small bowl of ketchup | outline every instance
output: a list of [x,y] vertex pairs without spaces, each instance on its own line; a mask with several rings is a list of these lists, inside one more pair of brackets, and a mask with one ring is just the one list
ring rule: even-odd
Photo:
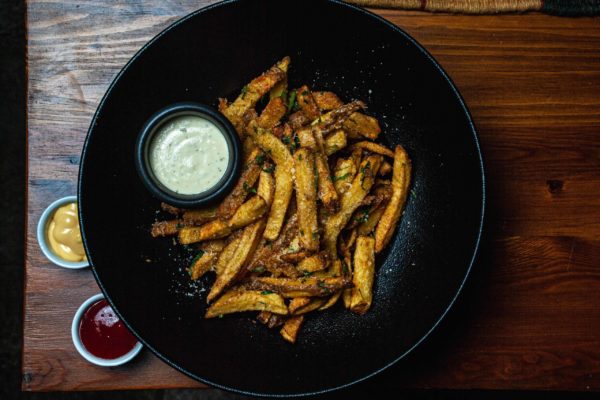
[[89,298],[80,306],[74,317],[71,329],[72,339],[77,350],[85,359],[96,365],[109,367],[121,365],[133,359],[142,349],[142,345],[119,318],[102,294],[100,293]]

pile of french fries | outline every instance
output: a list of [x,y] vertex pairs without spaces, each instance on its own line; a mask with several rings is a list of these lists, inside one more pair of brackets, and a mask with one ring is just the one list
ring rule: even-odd
[[[189,269],[191,278],[195,280],[210,272],[217,276],[207,297],[208,307],[205,317],[212,318],[235,312],[258,311],[258,320],[271,328],[279,327],[283,338],[293,344],[307,313],[331,308],[341,297],[346,308],[358,314],[365,314],[372,305],[376,255],[390,242],[405,205],[410,184],[411,162],[402,146],[390,149],[376,142],[381,130],[377,120],[361,112],[366,107],[360,100],[344,104],[333,92],[311,91],[306,84],[295,90],[288,89],[287,78],[290,58],[286,57],[245,86],[233,103],[220,98],[219,109],[230,120],[243,142],[244,165],[240,178],[231,193],[216,208],[184,210],[163,204],[163,209],[174,215],[173,219],[154,223],[151,234],[155,237],[177,235],[180,244],[197,246],[199,252]],[[257,110],[261,103],[266,104],[261,111]]]

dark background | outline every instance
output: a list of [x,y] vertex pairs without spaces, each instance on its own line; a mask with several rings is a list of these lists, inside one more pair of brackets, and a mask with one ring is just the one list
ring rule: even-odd
[[[0,399],[7,400],[20,398],[31,399],[182,399],[241,399],[246,397],[211,389],[203,390],[175,390],[59,393],[20,393],[20,374],[21,346],[24,224],[26,132],[25,125],[26,94],[25,59],[25,7],[22,1],[0,0],[0,183],[1,210],[0,215],[0,322]],[[394,386],[394,375],[405,373],[407,363],[411,371],[427,369],[427,360],[437,355],[444,346],[452,345],[452,338],[461,334],[461,327],[468,323],[469,305],[476,300],[486,278],[485,269],[476,267],[468,284],[455,307],[439,329],[420,349],[401,365],[394,367],[373,379],[326,398],[385,397],[384,393],[394,393],[393,397],[412,399],[500,399],[526,396],[528,399],[597,398],[599,394],[534,392],[446,391],[403,390]],[[485,255],[478,263],[485,266]],[[486,254],[484,247],[482,254]]]

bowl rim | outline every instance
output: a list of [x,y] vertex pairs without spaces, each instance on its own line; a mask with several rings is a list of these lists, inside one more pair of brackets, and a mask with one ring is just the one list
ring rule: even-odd
[[[211,205],[222,199],[235,185],[241,169],[241,141],[235,129],[229,120],[217,110],[207,105],[196,102],[187,101],[173,103],[160,109],[150,116],[143,125],[136,139],[134,158],[135,166],[139,177],[146,188],[152,195],[160,200],[172,205],[185,208],[199,207]],[[229,154],[229,159],[227,167],[219,181],[206,191],[189,195],[176,193],[165,186],[155,175],[150,165],[148,152],[154,136],[164,124],[173,119],[187,115],[194,115],[206,119],[215,125],[222,134],[226,141]]]
[[[202,383],[224,390],[249,396],[260,396],[274,398],[289,398],[311,396],[329,393],[349,387],[365,381],[398,363],[405,358],[430,337],[433,332],[442,324],[462,292],[478,258],[485,225],[487,202],[487,184],[485,170],[485,164],[476,127],[468,107],[454,82],[428,50],[403,29],[382,17],[362,7],[339,0],[321,0],[354,11],[379,22],[405,39],[427,58],[442,77],[446,81],[464,113],[476,150],[476,155],[479,160],[479,171],[481,178],[481,207],[479,211],[479,225],[477,230],[472,253],[463,278],[456,292],[431,328],[406,351],[386,364],[368,374],[339,385],[326,387],[316,390],[291,393],[273,393],[245,390],[214,382],[204,377],[197,375],[175,363],[157,349],[147,343],[123,318],[124,322],[136,337],[154,354],[169,366]],[[91,132],[104,106],[112,91],[123,75],[145,50],[173,29],[198,15],[211,10],[248,0],[224,0],[219,2],[200,8],[178,19],[158,33],[141,47],[129,60],[118,73],[110,84],[101,100],[91,121],[83,147],[78,183],[78,194],[81,190],[81,178],[85,161],[85,156],[89,142]],[[95,267],[92,263],[92,271],[101,291],[105,291]],[[111,298],[107,296],[108,301],[120,317],[120,314],[114,306]],[[80,208],[80,221],[82,217]]]
[[[90,265],[88,256],[86,250],[86,260],[77,262],[65,260],[52,251],[47,239],[47,227],[56,210],[60,207],[70,203],[78,203],[78,198],[74,195],[70,195],[58,199],[49,204],[43,212],[38,221],[37,230],[37,240],[41,250],[48,260],[61,267],[69,269],[80,269],[88,267]],[[79,220],[80,226],[80,232],[81,230],[81,220]]]
[[142,343],[138,340],[132,349],[127,353],[114,359],[106,359],[98,357],[94,355],[86,349],[79,335],[79,326],[82,316],[89,308],[94,303],[105,298],[104,293],[99,293],[90,297],[80,305],[73,318],[71,326],[71,335],[74,346],[81,356],[89,362],[96,365],[106,367],[112,367],[122,365],[130,361],[137,356],[143,347]]

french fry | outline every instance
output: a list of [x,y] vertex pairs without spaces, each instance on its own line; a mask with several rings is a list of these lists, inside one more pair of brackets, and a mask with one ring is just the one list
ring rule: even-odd
[[288,306],[289,313],[292,315],[301,315],[318,309],[327,301],[323,298],[298,297],[291,300]]
[[411,163],[407,153],[402,146],[398,145],[395,149],[392,180],[392,196],[375,230],[375,252],[380,252],[388,244],[392,237],[398,221],[402,213],[407,198],[408,190],[410,183],[411,167]]
[[315,155],[315,166],[317,174],[318,196],[326,209],[330,212],[336,212],[339,206],[339,197],[332,180],[327,157],[324,152],[323,143],[323,139],[320,130],[313,130],[318,149]]
[[247,284],[247,288],[255,290],[268,290],[278,293],[287,298],[302,297],[310,297],[314,296],[321,297],[328,296],[336,291],[352,285],[347,277],[326,277],[322,278],[313,276],[298,279],[286,278],[260,277],[250,278]]
[[380,205],[374,209],[369,212],[367,218],[358,225],[357,230],[357,234],[362,236],[366,236],[371,234],[375,229],[383,214],[385,210],[385,205]]
[[314,153],[308,149],[302,148],[294,153],[295,173],[296,177],[295,182],[297,210],[299,225],[299,236],[302,247],[313,252],[319,249],[319,233],[317,221],[317,196],[315,162]]
[[287,315],[288,311],[283,298],[279,295],[274,293],[268,294],[264,294],[260,291],[251,291],[240,289],[235,289],[225,293],[209,307],[204,318],[213,318],[232,313],[250,311],[266,311],[277,314]]
[[393,168],[391,164],[389,162],[385,161],[384,161],[381,166],[378,174],[381,176],[385,176],[392,172]]
[[330,156],[340,150],[347,146],[347,136],[343,130],[340,129],[333,132],[326,137],[324,141],[324,149],[327,156]]
[[248,266],[249,271],[261,272],[260,270],[264,271],[267,265],[281,261],[279,259],[284,249],[288,248],[291,241],[296,237],[298,229],[298,221],[297,214],[293,213],[288,219],[283,228],[281,233],[275,241],[271,242],[264,239],[257,250]]
[[311,274],[315,272],[324,270],[328,267],[329,263],[329,257],[327,251],[323,251],[303,259],[299,262],[297,266],[297,270],[302,274],[306,275]]
[[359,110],[365,108],[365,104],[360,101],[356,100],[343,105],[327,113],[320,116],[310,124],[318,128],[322,135],[325,135],[330,132],[341,129],[349,118]]
[[274,197],[275,185],[274,178],[272,174],[263,170],[260,174],[259,179],[257,191],[257,195],[259,196],[266,202],[267,206],[271,206]]
[[242,231],[238,231],[228,237],[227,243],[221,251],[218,256],[214,269],[217,276],[221,275],[231,260],[241,241],[241,235]]
[[242,173],[236,184],[232,190],[223,200],[217,209],[217,216],[222,219],[229,218],[233,215],[242,204],[250,193],[253,192],[253,188],[261,172],[265,157],[262,151],[258,148],[253,148],[247,158]]
[[255,124],[250,127],[252,137],[258,146],[260,147],[272,158],[276,165],[275,172],[275,190],[274,197],[264,233],[264,237],[269,240],[274,240],[278,237],[289,203],[293,190],[293,176],[292,178],[294,164],[292,156],[286,146],[268,130],[264,130]]
[[285,322],[285,317],[281,315],[272,313],[268,311],[261,311],[257,317],[260,322],[268,326],[268,328],[272,329],[279,326],[283,325]]
[[319,109],[312,95],[308,86],[304,85],[297,90],[297,103],[304,115],[306,115],[311,121],[319,117],[320,113]]
[[180,215],[182,212],[182,210],[181,209],[164,202],[161,202],[161,206],[160,204],[162,210],[176,216]]
[[[337,259],[332,262],[328,272],[330,276],[338,277],[342,276],[345,278],[349,279],[350,275],[343,272],[341,260]],[[335,291],[318,309],[321,311],[325,310],[335,305],[341,296],[344,290],[350,289],[348,288],[344,288]]]
[[383,155],[394,159],[394,152],[384,146],[374,142],[368,141],[360,141],[352,145],[352,148],[361,148],[371,152]]
[[346,119],[343,124],[343,127],[346,132],[350,134],[359,135],[362,137],[365,137],[371,140],[376,140],[379,135],[381,131],[378,121],[374,118],[363,114],[359,112],[355,112]]
[[207,208],[205,209],[199,209],[185,210],[182,215],[184,222],[194,225],[200,225],[215,219],[217,217],[216,208]]
[[285,115],[287,111],[287,108],[282,98],[280,97],[276,97],[271,99],[262,112],[259,117],[257,122],[260,127],[266,129],[275,127],[279,122]]
[[228,220],[217,219],[207,223],[199,227],[184,227],[179,230],[179,242],[182,244],[189,244],[214,239],[222,238],[228,235],[233,231],[248,225],[260,218],[267,212],[267,203],[259,196],[255,195],[239,207],[233,216]]
[[304,315],[296,316],[287,319],[280,331],[281,336],[287,341],[293,344],[296,342],[297,336],[301,326],[304,320]]
[[215,240],[204,243],[201,249],[202,253],[199,253],[192,261],[192,263],[189,269],[191,278],[192,280],[196,280],[203,276],[206,273],[212,270],[214,265],[217,260],[220,253],[225,246],[225,240]]
[[340,211],[330,216],[326,221],[324,227],[323,239],[325,246],[331,257],[337,258],[337,253],[336,246],[339,233],[348,222],[354,212],[360,205],[362,201],[373,185],[378,170],[382,160],[381,155],[370,155],[363,160],[356,176],[353,181],[349,190],[342,195]]
[[151,230],[151,237],[162,237],[175,235],[184,227],[191,224],[183,220],[177,219],[178,220],[158,221],[153,224]]
[[255,106],[258,101],[278,82],[285,79],[287,69],[290,62],[289,57],[286,57],[260,76],[254,79],[247,85],[243,88],[241,93],[227,108],[222,111],[224,115],[228,118],[239,134],[243,137],[244,130],[243,123],[243,117],[246,112]]
[[317,91],[312,93],[315,101],[317,105],[321,111],[329,111],[341,107],[343,103],[335,93],[331,92],[323,91]]
[[352,296],[350,303],[350,310],[359,314],[364,314],[371,306],[373,296],[372,291],[374,276],[375,250],[375,239],[367,236],[361,236],[357,239],[354,257],[354,264]]
[[357,172],[357,168],[352,158],[339,158],[333,172],[333,178],[334,186],[337,192],[341,195],[345,193],[351,186],[354,178]]
[[278,97],[282,97],[286,93],[288,84],[288,79],[287,74],[289,67],[289,60],[286,62],[281,62],[277,65],[282,71],[286,73],[286,76],[281,80],[275,84],[269,93],[270,99]]
[[244,228],[239,244],[228,263],[218,276],[207,297],[209,303],[221,294],[223,290],[230,286],[241,276],[245,273],[245,267],[252,255],[259,241],[265,225],[264,220],[260,220]]
[[288,119],[288,122],[293,129],[297,130],[306,125],[310,123],[311,121],[301,110],[290,115]]

